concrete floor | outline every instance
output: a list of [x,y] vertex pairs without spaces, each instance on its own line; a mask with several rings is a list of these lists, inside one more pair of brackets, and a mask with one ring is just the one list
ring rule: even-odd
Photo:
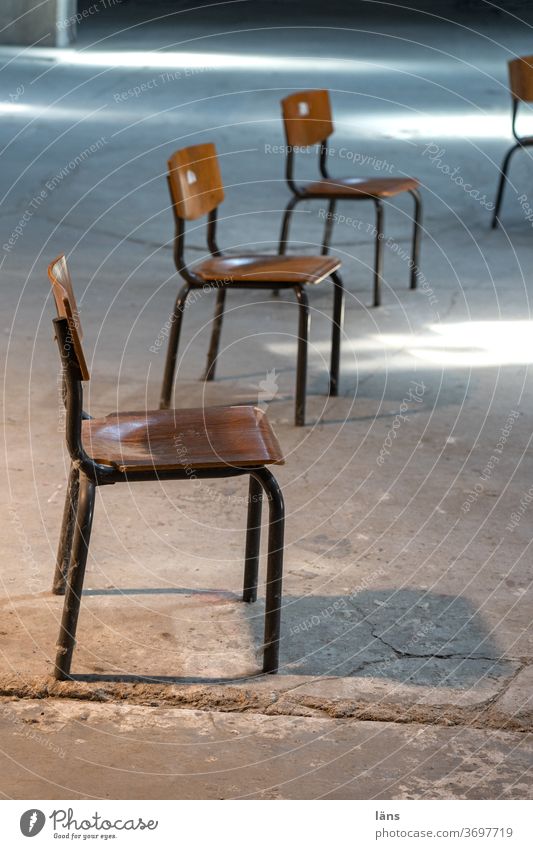
[[[1,51],[4,98],[0,136],[1,152],[3,313],[5,478],[2,488],[2,608],[0,683],[4,710],[38,710],[16,699],[50,696],[43,709],[75,735],[80,711],[59,696],[101,700],[87,707],[96,728],[116,728],[115,765],[131,756],[120,741],[117,712],[128,710],[147,741],[146,762],[157,762],[156,715],[190,745],[203,730],[208,710],[224,728],[228,711],[244,710],[242,722],[276,760],[252,779],[238,762],[239,777],[154,785],[154,797],[264,795],[358,797],[526,797],[530,754],[532,657],[530,560],[531,400],[530,290],[531,230],[526,207],[532,171],[528,152],[516,155],[503,211],[504,228],[488,229],[500,159],[511,141],[505,62],[511,55],[531,52],[528,29],[509,16],[465,16],[455,23],[414,15],[348,17],[347,4],[332,8],[327,29],[312,5],[303,19],[295,4],[283,3],[262,18],[262,4],[241,4],[203,14],[191,12],[124,31],[120,7],[105,10],[80,29],[79,53]],[[265,682],[259,672],[263,604],[240,604],[246,490],[240,481],[112,487],[99,494],[74,669],[81,681],[54,688],[49,680],[62,601],[49,593],[62,508],[67,466],[46,265],[58,252],[67,251],[79,299],[92,378],[85,391],[90,414],[157,406],[165,349],[155,346],[179,285],[172,264],[172,223],[165,182],[165,161],[177,147],[213,139],[219,148],[226,195],[220,222],[220,244],[231,251],[275,250],[281,212],[287,200],[278,99],[294,89],[328,86],[335,115],[333,174],[414,175],[422,181],[425,210],[421,269],[427,281],[417,292],[408,292],[409,198],[387,204],[383,307],[371,309],[372,209],[366,203],[338,209],[355,221],[337,223],[333,250],[343,261],[347,297],[340,398],[326,398],[331,293],[326,283],[310,293],[313,314],[307,428],[292,427],[297,317],[292,298],[230,292],[216,383],[200,383],[214,299],[206,293],[186,313],[174,405],[259,401],[264,404],[288,459],[278,474],[288,504],[281,675]],[[351,779],[331,765],[315,780],[307,777],[310,761],[293,764],[290,746],[268,744],[269,727],[282,739],[301,734],[314,760],[330,762],[314,736],[330,733],[344,753],[378,734],[381,747],[401,759],[392,768],[347,766]],[[8,720],[0,731],[4,753],[19,760],[20,770],[1,791],[7,796],[49,798],[67,790],[51,786],[49,751],[44,746],[29,780],[31,758]],[[293,233],[300,252],[317,252],[323,223],[318,205],[301,206]],[[70,796],[113,794],[114,773],[102,754],[97,771],[67,785]],[[482,759],[505,764],[507,782],[500,792]],[[191,258],[204,256],[203,231],[191,231]],[[412,779],[402,783],[400,764],[406,750],[413,765]],[[123,791],[133,797],[148,792],[129,779]],[[473,198],[456,182],[458,173],[472,186]],[[479,777],[464,783],[473,759]],[[434,775],[423,765],[429,751]],[[133,707],[116,706],[127,695]],[[291,781],[290,790],[270,790]]]
[[0,793],[8,797],[35,799],[90,798],[172,799],[225,798],[294,799],[318,798],[341,799],[451,799],[518,799],[527,797],[532,744],[526,735],[464,728],[456,729],[394,724],[285,716],[245,715],[120,704],[104,705],[50,700],[26,701],[0,708],[2,739]]

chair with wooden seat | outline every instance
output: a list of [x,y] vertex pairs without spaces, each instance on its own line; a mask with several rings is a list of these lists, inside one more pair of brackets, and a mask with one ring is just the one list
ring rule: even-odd
[[[338,393],[341,333],[343,318],[343,286],[338,270],[341,264],[337,258],[324,256],[290,256],[246,254],[237,256],[222,254],[216,242],[217,208],[225,198],[215,145],[207,143],[178,150],[168,161],[168,181],[176,229],[174,248],[174,265],[185,282],[178,294],[170,321],[171,325],[160,403],[162,410],[170,406],[182,319],[188,295],[193,289],[210,287],[217,290],[217,300],[204,380],[214,379],[226,294],[227,289],[294,290],[299,306],[299,322],[295,403],[295,425],[305,425],[307,354],[310,320],[307,286],[330,278],[334,285],[333,313],[329,393],[334,396]],[[207,216],[207,240],[210,257],[192,266],[187,265],[185,259],[185,222]]]
[[92,418],[83,411],[83,382],[90,379],[83,350],[80,321],[65,256],[59,256],[48,268],[58,315],[54,323],[61,359],[66,415],[66,441],[71,460],[71,466],[53,586],[54,594],[65,594],[55,667],[55,678],[69,678],[92,524],[96,486],[162,480],[193,480],[201,478],[220,478],[247,475],[249,479],[243,601],[254,602],[257,598],[262,502],[264,492],[269,503],[269,518],[263,672],[277,672],[279,651],[284,533],[284,508],[281,490],[268,465],[284,463],[280,447],[263,411],[250,405],[161,411],[117,412],[103,418]]
[[519,102],[529,103],[533,102],[533,56],[526,56],[514,59],[508,63],[510,86],[512,101],[512,133],[516,142],[507,152],[503,160],[500,171],[500,175],[492,221],[492,229],[497,228],[499,221],[499,216],[511,158],[517,150],[533,146],[533,136],[519,136],[516,127]]
[[[286,170],[286,180],[292,195],[284,213],[280,235],[279,254],[285,254],[288,240],[291,218],[297,203],[306,200],[319,200],[328,203],[322,247],[322,255],[328,254],[333,228],[337,203],[341,201],[373,201],[376,212],[374,276],[374,306],[380,306],[383,256],[384,201],[407,192],[413,197],[415,205],[413,223],[410,288],[416,290],[419,255],[422,207],[418,180],[409,177],[341,178],[331,178],[327,168],[328,147],[327,142],[334,130],[328,90],[309,90],[292,94],[281,101],[287,149]],[[319,144],[319,167],[321,178],[311,183],[298,184],[294,178],[295,153],[298,149],[307,148]]]

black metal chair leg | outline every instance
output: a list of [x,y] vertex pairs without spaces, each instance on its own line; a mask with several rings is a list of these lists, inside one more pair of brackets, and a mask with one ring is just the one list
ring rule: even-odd
[[263,492],[260,482],[250,475],[246,544],[244,579],[243,601],[250,603],[257,601],[257,595],[260,549],[262,505]]
[[52,588],[52,593],[58,595],[64,594],[67,574],[70,560],[78,502],[79,482],[79,471],[76,466],[71,465],[68,481],[63,516]]
[[69,677],[73,651],[75,646],[75,638],[89,544],[93,516],[95,495],[95,484],[82,474],[80,476],[78,506],[69,568],[67,578],[63,612],[58,641],[54,677],[59,680],[64,680]]
[[266,467],[253,473],[256,478],[260,480],[269,502],[269,526],[265,616],[263,663],[263,673],[277,673],[279,665],[279,654],[281,630],[282,581],[283,571],[284,537],[284,520],[285,514],[283,496],[277,480]]
[[419,260],[420,242],[422,215],[422,203],[420,194],[418,190],[414,189],[409,192],[414,199],[415,205],[413,228],[411,265],[410,284],[410,289],[414,291],[417,287],[417,273],[419,270]]
[[285,255],[288,238],[289,228],[294,208],[300,199],[296,196],[293,196],[287,205],[283,217],[279,243],[278,248],[278,254]]
[[331,396],[337,396],[338,392],[340,361],[340,348],[341,336],[344,318],[344,289],[342,279],[338,273],[334,272],[331,276],[334,286],[334,301],[332,331],[330,371],[330,382],[329,391]]
[[507,173],[509,166],[510,160],[515,151],[524,146],[520,143],[517,143],[508,150],[504,158],[502,163],[500,176],[492,221],[491,225],[492,229],[496,229],[498,225],[499,215],[503,198],[504,190],[507,179]]
[[321,253],[324,255],[328,255],[333,229],[336,204],[336,200],[331,200],[329,203],[325,226]]
[[177,353],[185,304],[190,290],[189,284],[185,284],[179,292],[171,319],[171,330],[169,339],[161,393],[160,409],[167,409],[170,405],[176,365]]
[[377,307],[381,305],[381,287],[383,256],[383,227],[384,211],[382,202],[377,197],[374,201],[376,210],[375,241],[374,282],[374,306]]
[[[285,255],[288,239],[288,234],[294,208],[300,199],[296,196],[293,196],[287,205],[283,217],[278,248],[278,255]],[[279,297],[280,293],[280,289],[272,289],[272,297]]]
[[204,376],[204,381],[209,381],[214,380],[222,325],[226,295],[226,287],[224,286],[218,289],[212,332],[209,349],[207,357],[206,368]]
[[297,366],[296,391],[295,396],[295,426],[303,426],[305,423],[306,392],[307,372],[308,343],[310,326],[310,318],[309,305],[307,295],[303,287],[294,287],[299,304],[299,320]]

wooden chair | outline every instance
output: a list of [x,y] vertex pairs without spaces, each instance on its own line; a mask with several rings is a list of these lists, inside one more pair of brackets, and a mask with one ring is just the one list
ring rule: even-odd
[[[329,276],[334,284],[334,299],[329,392],[337,396],[338,390],[340,351],[340,339],[343,320],[343,286],[338,270],[341,264],[335,257],[259,255],[255,254],[223,255],[216,242],[217,208],[225,198],[215,145],[208,143],[182,149],[173,154],[168,163],[168,182],[176,226],[174,257],[176,267],[185,282],[178,294],[171,320],[171,328],[162,387],[160,407],[166,410],[170,405],[182,319],[188,295],[195,288],[208,286],[218,290],[214,321],[204,380],[214,379],[227,288],[274,290],[294,289],[299,306],[299,324],[295,410],[295,424],[300,426],[305,424],[307,353],[310,322],[310,314],[306,289],[309,284],[317,284]],[[207,243],[211,257],[191,267],[185,262],[185,222],[197,219],[207,214]]]
[[249,476],[248,518],[245,556],[243,601],[254,602],[257,597],[262,501],[264,491],[269,503],[269,524],[263,664],[263,672],[277,672],[279,651],[284,529],[284,505],[280,488],[267,465],[284,463],[280,447],[263,411],[251,406],[234,406],[193,409],[114,413],[104,418],[92,418],[83,411],[83,382],[90,379],[83,350],[81,326],[65,256],[59,256],[48,268],[58,315],[54,323],[61,359],[66,413],[66,443],[72,461],[52,592],[65,595],[56,657],[55,678],[69,678],[92,523],[96,487],[123,482],[130,484],[143,481],[218,478],[242,475]]
[[492,221],[492,229],[498,228],[499,216],[505,187],[507,180],[507,173],[512,156],[516,151],[533,145],[533,136],[519,136],[516,129],[516,121],[520,102],[533,102],[533,56],[525,56],[508,62],[511,95],[512,99],[512,132],[516,142],[507,152],[503,160],[500,171],[500,175]]
[[[410,289],[416,289],[418,265],[422,207],[418,180],[406,177],[344,178],[332,178],[327,169],[327,141],[334,131],[328,90],[313,90],[294,93],[281,101],[287,148],[286,179],[293,196],[286,207],[282,223],[279,247],[279,253],[284,254],[286,249],[290,223],[294,209],[300,201],[309,200],[329,201],[322,246],[322,254],[327,256],[332,234],[337,202],[373,200],[376,212],[374,282],[374,307],[381,304],[381,286],[383,259],[383,243],[384,201],[407,191],[415,201]],[[319,163],[321,179],[307,184],[296,184],[294,176],[295,150],[320,144]]]

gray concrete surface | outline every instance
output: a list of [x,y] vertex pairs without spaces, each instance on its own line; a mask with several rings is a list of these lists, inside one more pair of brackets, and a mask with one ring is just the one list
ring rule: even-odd
[[423,726],[279,716],[271,717],[121,705],[99,705],[50,700],[0,704],[0,733],[2,741],[0,792],[11,798],[45,799],[116,798],[120,783],[119,798],[192,799],[196,798],[321,799],[480,799],[518,799],[528,795],[532,744],[531,735],[481,731],[467,728],[428,728]]
[[[416,15],[384,19],[376,12],[356,21],[332,9],[326,32],[313,6],[303,21],[291,4],[276,4],[275,24],[241,4],[204,16],[191,12],[119,33],[121,9],[108,9],[80,28],[80,53],[2,51],[5,100],[0,128],[3,312],[5,482],[2,488],[2,631],[0,685],[6,696],[67,695],[79,685],[86,698],[123,699],[233,710],[240,700],[259,715],[273,702],[264,692],[285,693],[279,712],[374,719],[478,726],[477,733],[513,749],[512,736],[491,737],[495,729],[530,729],[531,601],[531,323],[529,314],[531,227],[525,206],[533,173],[528,152],[516,155],[500,231],[489,231],[490,209],[502,154],[511,141],[505,62],[515,53],[531,52],[528,28],[508,16],[464,17],[458,24]],[[262,607],[240,604],[245,518],[244,485],[238,481],[113,487],[99,494],[74,669],[84,680],[59,692],[48,685],[62,601],[49,595],[67,468],[45,265],[62,250],[68,253],[79,298],[92,377],[86,403],[92,415],[157,405],[165,349],[151,351],[171,308],[177,287],[171,252],[172,224],[164,180],[166,157],[181,145],[216,140],[227,190],[220,225],[220,243],[229,250],[275,250],[281,212],[287,200],[278,99],[298,87],[330,87],[336,126],[332,171],[337,174],[414,175],[422,180],[425,210],[421,268],[428,283],[415,294],[407,290],[411,206],[403,199],[388,205],[383,308],[371,310],[372,208],[356,204],[338,210],[358,221],[336,225],[333,250],[343,259],[347,298],[340,398],[326,399],[331,292],[325,284],[310,292],[313,315],[307,428],[292,427],[296,318],[293,300],[230,292],[217,381],[206,387],[200,381],[214,301],[208,294],[186,312],[175,406],[262,400],[288,458],[279,474],[288,507],[282,666],[277,680],[265,682],[259,674]],[[293,233],[301,251],[316,252],[323,222],[317,206],[302,207]],[[191,258],[204,256],[201,230],[191,232]],[[108,679],[133,675],[152,677],[147,684]],[[451,178],[455,172],[472,186],[475,198]]]

